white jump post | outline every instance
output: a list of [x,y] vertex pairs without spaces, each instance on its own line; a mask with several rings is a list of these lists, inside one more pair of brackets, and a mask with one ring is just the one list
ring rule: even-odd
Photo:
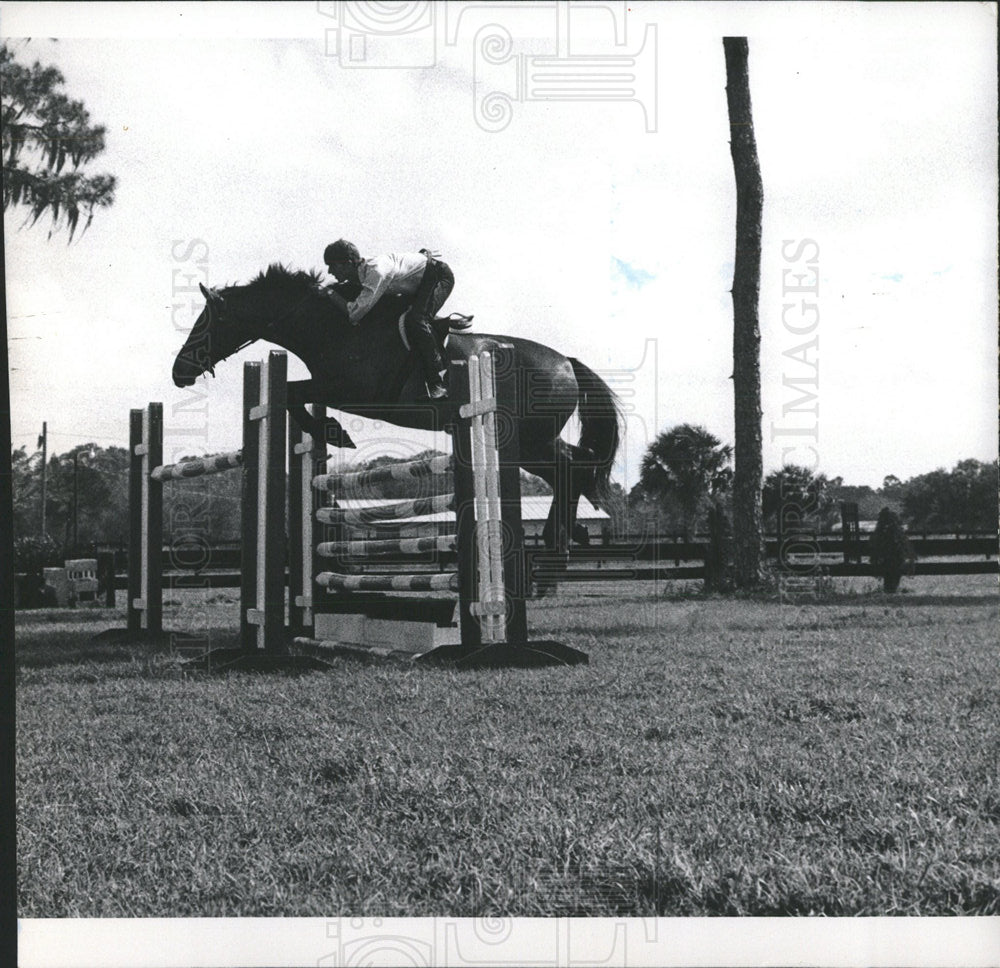
[[286,651],[284,632],[285,588],[285,466],[287,395],[287,354],[271,350],[265,364],[247,363],[244,370],[244,470],[242,500],[241,583],[241,641],[244,652],[281,654]]

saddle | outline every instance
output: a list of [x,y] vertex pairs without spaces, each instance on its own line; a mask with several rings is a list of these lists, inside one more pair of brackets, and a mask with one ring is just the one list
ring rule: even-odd
[[[449,334],[454,333],[464,332],[471,328],[474,316],[457,313],[452,313],[445,317],[435,317],[432,321],[432,326],[440,348],[443,352],[447,345]],[[404,322],[406,313],[400,315],[398,322],[398,329],[400,338],[409,353],[413,351],[405,330]]]

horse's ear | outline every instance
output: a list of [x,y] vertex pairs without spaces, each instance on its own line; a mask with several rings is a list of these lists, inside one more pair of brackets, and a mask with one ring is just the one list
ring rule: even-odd
[[200,282],[199,287],[206,301],[206,304],[212,314],[220,313],[225,307],[225,300],[221,294],[214,290],[206,287]]
[[220,293],[219,293],[213,289],[209,289],[199,282],[199,287],[202,294],[208,303],[219,305],[224,304],[224,300]]

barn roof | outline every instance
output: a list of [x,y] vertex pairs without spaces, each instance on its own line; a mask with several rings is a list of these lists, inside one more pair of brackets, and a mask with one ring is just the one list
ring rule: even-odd
[[[545,521],[548,515],[552,500],[552,495],[533,495],[521,497],[522,521]],[[581,522],[592,521],[605,521],[610,520],[608,513],[602,510],[596,509],[588,499],[581,496],[578,506],[577,520]]]

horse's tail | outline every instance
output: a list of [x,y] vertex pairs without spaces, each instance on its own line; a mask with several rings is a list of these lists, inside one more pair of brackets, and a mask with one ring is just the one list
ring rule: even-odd
[[579,446],[591,452],[593,456],[594,476],[589,489],[583,492],[596,507],[606,506],[611,496],[610,475],[621,441],[621,406],[617,396],[602,378],[579,360],[570,358],[580,392],[578,410],[581,428]]

